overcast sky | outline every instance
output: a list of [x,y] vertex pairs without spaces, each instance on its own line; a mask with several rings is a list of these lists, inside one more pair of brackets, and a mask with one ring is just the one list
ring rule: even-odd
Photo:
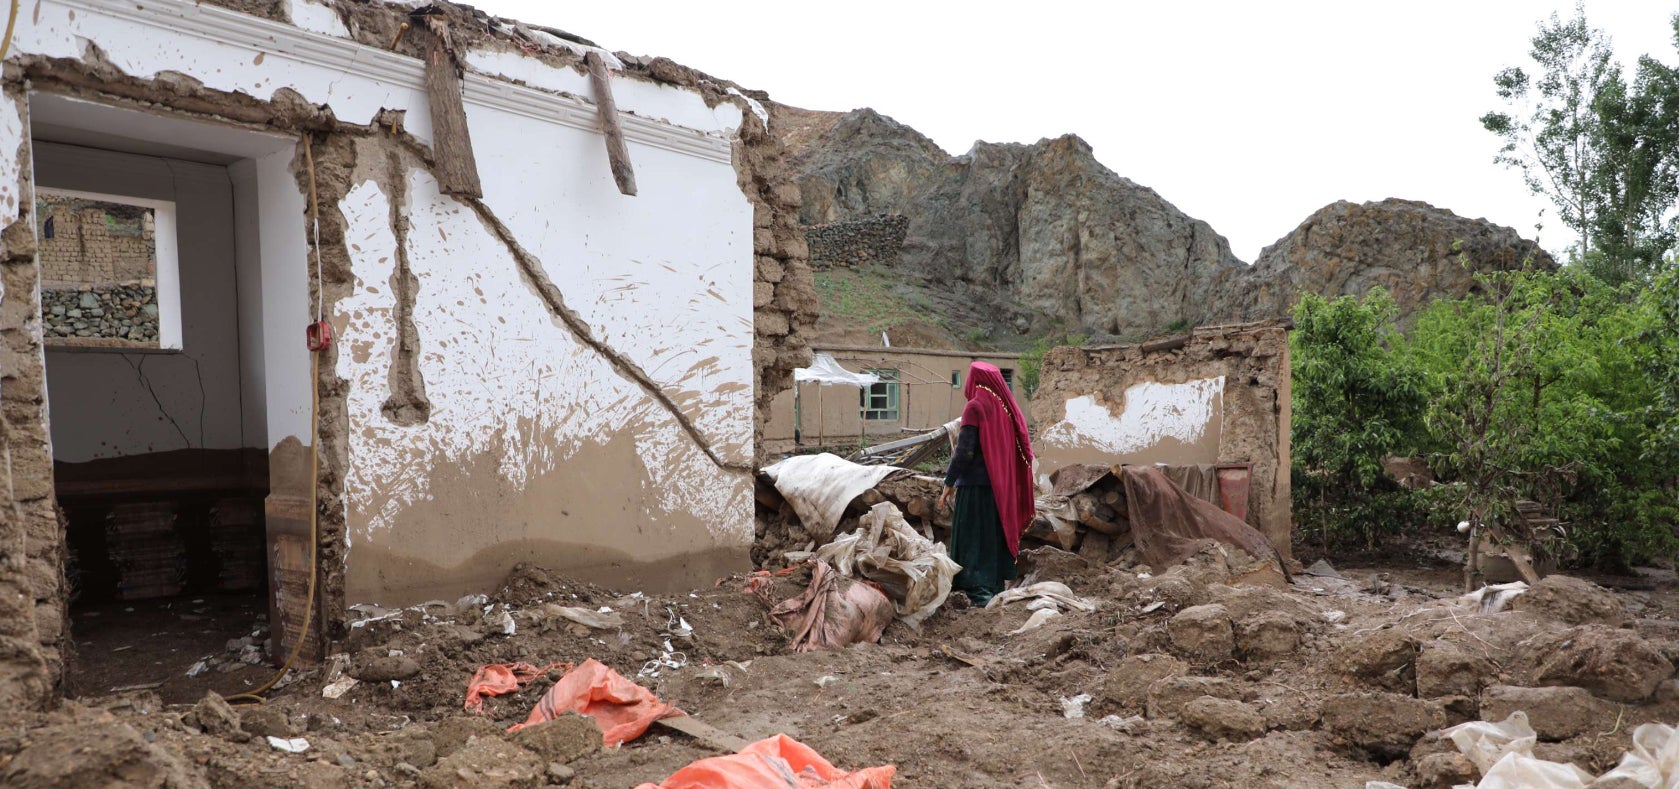
[[[1499,143],[1476,119],[1497,105],[1491,76],[1504,65],[1523,65],[1536,24],[1555,9],[1570,17],[1573,0],[1423,0],[1408,3],[1324,2],[1069,2],[1062,0],[998,3],[861,0],[839,3],[748,0],[556,3],[551,0],[475,0],[487,12],[561,28],[617,51],[664,56],[808,109],[843,110],[867,106],[915,127],[952,153],[965,152],[975,140],[1030,142],[1072,131],[1090,142],[1101,163],[1148,187],[1226,236],[1237,256],[1248,261],[1314,211],[1335,200],[1415,199],[1510,226],[1531,238],[1546,202],[1527,193],[1518,173],[1492,164]],[[1624,66],[1646,52],[1668,63],[1678,62],[1668,18],[1679,6],[1654,0],[1593,0],[1586,5],[1590,22],[1608,32]],[[1547,210],[1539,241],[1558,252],[1574,239]]]

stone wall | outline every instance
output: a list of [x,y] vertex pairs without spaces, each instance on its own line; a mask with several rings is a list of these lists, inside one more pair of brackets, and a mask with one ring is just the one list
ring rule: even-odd
[[1073,463],[1230,463],[1251,465],[1248,518],[1286,556],[1291,556],[1290,442],[1291,388],[1287,328],[1275,322],[1199,328],[1187,335],[1135,345],[1053,349],[1044,357],[1040,385],[1029,408],[1040,431],[1038,447],[1045,471]]
[[42,193],[36,201],[39,222],[38,243],[43,287],[98,285],[149,279],[155,276],[156,264],[154,211],[146,207]]
[[159,338],[159,322],[155,286],[150,280],[130,283],[72,288],[42,288],[42,310],[46,341],[103,339],[118,340],[155,346]]
[[898,262],[909,226],[909,217],[899,214],[881,214],[805,227],[805,233],[809,248],[811,264],[816,267],[853,266],[871,263],[894,265]]

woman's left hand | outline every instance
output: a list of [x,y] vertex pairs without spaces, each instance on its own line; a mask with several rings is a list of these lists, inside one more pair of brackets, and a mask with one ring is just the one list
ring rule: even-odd
[[949,486],[944,487],[939,499],[938,504],[940,508],[948,508],[952,506],[956,488]]

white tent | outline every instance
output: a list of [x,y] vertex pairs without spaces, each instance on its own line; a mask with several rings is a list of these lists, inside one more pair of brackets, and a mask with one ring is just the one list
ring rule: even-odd
[[[852,387],[862,389],[880,382],[879,376],[871,373],[859,373],[844,369],[831,354],[819,352],[814,355],[812,366],[794,369],[795,388],[795,415],[794,438],[796,444],[802,443],[802,409],[798,383],[814,382],[820,385],[834,385]],[[859,444],[863,441],[860,435]]]

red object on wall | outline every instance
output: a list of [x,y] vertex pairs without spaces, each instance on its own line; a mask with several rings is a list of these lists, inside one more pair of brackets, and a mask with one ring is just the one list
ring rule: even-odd
[[1220,506],[1223,510],[1246,522],[1247,520],[1251,471],[1251,464],[1222,464],[1217,467],[1217,472]]

